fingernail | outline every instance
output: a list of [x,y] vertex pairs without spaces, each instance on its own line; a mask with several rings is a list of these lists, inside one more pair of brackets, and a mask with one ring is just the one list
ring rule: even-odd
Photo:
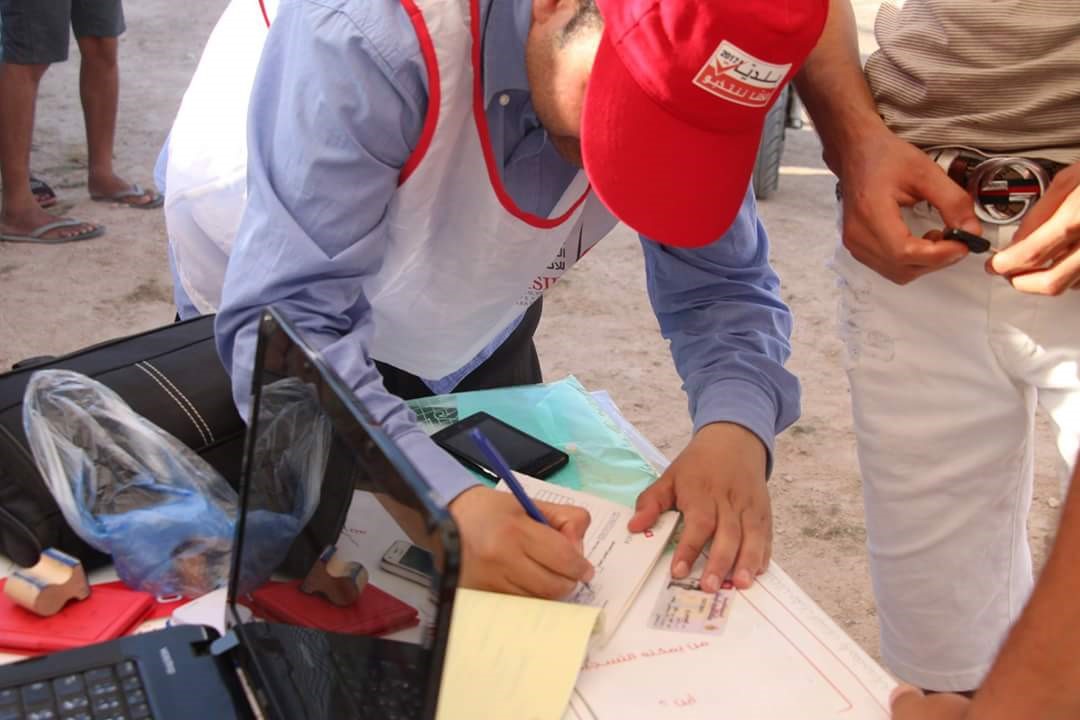
[[676,578],[682,578],[689,574],[689,567],[687,561],[679,561],[675,566],[672,572],[672,576]]
[[701,585],[703,590],[707,592],[717,592],[720,588],[720,578],[715,574],[710,574],[704,578]]
[[889,701],[890,705],[894,704],[897,698],[903,694],[912,693],[922,695],[923,693],[917,688],[907,684],[901,683],[892,690],[889,697]]
[[740,569],[735,575],[733,579],[734,584],[738,587],[743,588],[749,587],[753,581],[751,574],[746,569]]
[[595,574],[595,568],[590,565],[587,570],[584,577],[584,582],[590,582],[594,578]]

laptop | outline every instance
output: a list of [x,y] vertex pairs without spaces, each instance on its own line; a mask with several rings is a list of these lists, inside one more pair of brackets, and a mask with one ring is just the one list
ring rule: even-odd
[[[283,315],[271,307],[261,316],[252,396],[227,597],[225,635],[201,625],[177,625],[79,649],[29,659],[0,668],[0,720],[144,720],[260,718],[274,719],[434,719],[460,562],[459,536],[451,518],[406,456]],[[430,552],[431,573],[410,578],[384,570],[387,549],[406,542]],[[330,588],[313,594],[298,587],[320,560],[329,560]],[[360,590],[355,601],[339,593],[341,586]]]

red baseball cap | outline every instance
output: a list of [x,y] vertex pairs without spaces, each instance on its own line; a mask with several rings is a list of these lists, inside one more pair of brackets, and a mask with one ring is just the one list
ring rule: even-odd
[[826,21],[828,0],[596,0],[605,25],[585,95],[581,143],[585,170],[597,195],[615,216],[645,236],[669,245],[696,247],[716,241],[731,225],[747,191],[767,110],[816,44]]

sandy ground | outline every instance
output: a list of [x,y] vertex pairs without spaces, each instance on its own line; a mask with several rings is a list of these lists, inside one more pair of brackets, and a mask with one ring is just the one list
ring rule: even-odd
[[[870,653],[877,657],[877,626],[868,577],[860,486],[849,414],[849,396],[834,325],[836,294],[833,278],[825,264],[835,241],[833,179],[820,160],[820,147],[812,130],[789,131],[780,190],[759,208],[773,243],[773,260],[783,279],[783,294],[797,317],[790,367],[802,378],[804,395],[802,419],[779,438],[771,487],[775,519],[775,560]],[[38,105],[32,168],[54,186],[61,198],[60,213],[108,225],[107,236],[83,243],[50,247],[0,243],[0,369],[30,355],[63,353],[99,341],[169,322],[173,315],[162,211],[140,211],[89,202],[85,185],[86,154],[77,88],[78,54],[73,43],[71,59],[46,73]],[[645,295],[641,253],[634,235],[620,227],[549,293],[538,341],[547,379],[574,374],[589,388],[607,388],[630,420],[671,457],[684,447],[690,431],[685,397]],[[210,29],[225,5],[225,0],[189,0],[181,5],[164,0],[127,2],[128,32],[121,38],[121,100],[116,157],[118,171],[130,180],[150,183],[153,163]],[[1057,488],[1045,423],[1040,421],[1035,509],[1030,529],[1039,565],[1054,524]],[[872,41],[868,32],[877,0],[857,1],[864,51]]]

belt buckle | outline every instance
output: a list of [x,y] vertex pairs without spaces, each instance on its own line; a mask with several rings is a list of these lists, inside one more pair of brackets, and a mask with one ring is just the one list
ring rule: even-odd
[[1048,171],[1040,164],[1028,158],[1009,156],[993,156],[969,166],[967,189],[974,201],[974,212],[981,221],[996,225],[1009,225],[1019,221],[1046,191],[1050,180]]

